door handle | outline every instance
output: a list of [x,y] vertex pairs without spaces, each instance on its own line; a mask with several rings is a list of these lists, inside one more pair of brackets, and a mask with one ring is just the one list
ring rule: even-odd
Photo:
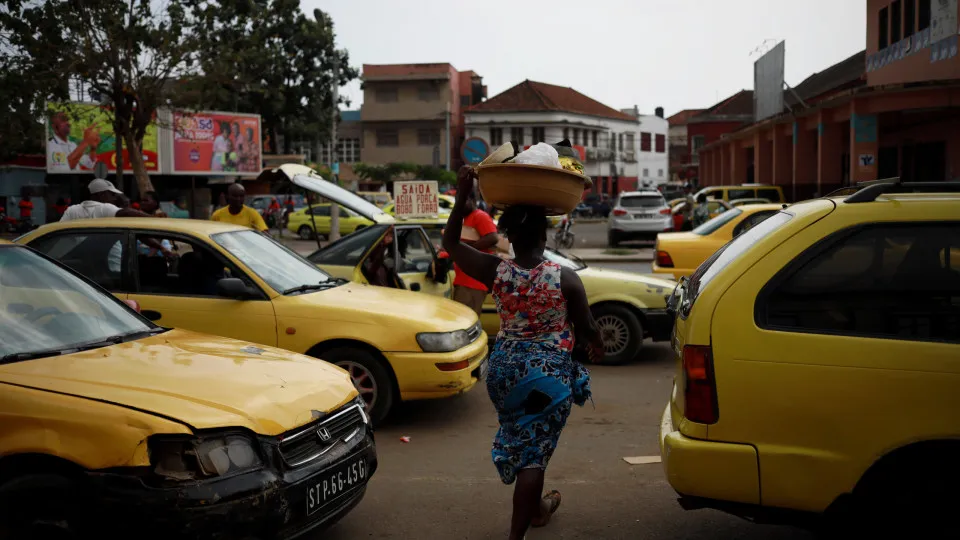
[[410,286],[410,290],[414,292],[419,292],[421,289],[421,285],[418,283],[412,283]]
[[162,316],[160,312],[152,310],[142,310],[141,315],[151,321],[155,321],[159,320]]

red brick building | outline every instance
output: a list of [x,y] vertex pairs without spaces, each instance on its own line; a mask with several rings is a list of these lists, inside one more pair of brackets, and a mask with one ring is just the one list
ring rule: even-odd
[[[689,118],[703,111],[701,109],[685,109],[668,118],[669,166],[670,181],[683,181],[696,176],[696,168],[694,163],[694,155],[690,150],[687,125]],[[694,176],[687,176],[691,171]]]
[[789,200],[800,200],[860,181],[898,176],[907,181],[939,181],[960,178],[960,56],[958,52],[958,3],[923,0],[868,0],[866,5],[867,49],[805,80],[796,90],[799,100],[790,93],[785,97],[786,110],[779,115],[741,128],[700,149],[701,185],[729,185],[753,181],[783,186]]

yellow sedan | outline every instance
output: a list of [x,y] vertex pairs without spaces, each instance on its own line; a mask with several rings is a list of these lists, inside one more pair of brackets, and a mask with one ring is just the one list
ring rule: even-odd
[[[488,342],[477,317],[469,308],[444,298],[348,282],[326,273],[267,236],[236,225],[207,221],[152,218],[113,218],[59,222],[41,227],[18,240],[69,265],[123,299],[134,299],[142,306],[144,315],[162,325],[251,341],[321,358],[349,370],[375,421],[384,418],[397,401],[448,397],[468,391],[483,377]],[[328,200],[342,194],[341,202],[385,227],[394,221],[374,205],[323,180],[306,167],[286,165],[280,168],[300,187],[314,189]],[[170,240],[179,256],[172,262],[148,254],[150,242]],[[353,257],[357,252],[344,249],[342,257]]]
[[727,242],[784,208],[782,204],[755,204],[729,209],[689,232],[660,233],[657,237],[655,248],[655,257],[652,267],[654,273],[664,275],[674,279],[690,276],[702,263]]
[[[290,214],[287,225],[288,230],[295,233],[303,240],[310,240],[314,238],[314,224],[318,233],[323,236],[329,235],[331,231],[331,204],[325,203],[301,209]],[[373,224],[370,220],[345,207],[339,206],[339,229],[341,235],[345,235]]]

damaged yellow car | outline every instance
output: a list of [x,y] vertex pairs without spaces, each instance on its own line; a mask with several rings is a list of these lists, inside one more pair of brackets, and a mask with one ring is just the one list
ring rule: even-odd
[[248,342],[159,327],[137,313],[135,302],[124,303],[82,276],[29,248],[0,242],[0,538],[86,538],[94,533],[101,538],[291,537],[332,524],[358,504],[378,465],[371,425],[348,373],[330,364],[301,355]]

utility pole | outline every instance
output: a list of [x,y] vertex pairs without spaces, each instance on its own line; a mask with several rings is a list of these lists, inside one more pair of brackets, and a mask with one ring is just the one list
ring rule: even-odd
[[[333,77],[332,100],[331,126],[330,149],[330,165],[334,183],[339,185],[338,176],[337,131],[339,88],[339,58],[334,48],[333,63]],[[339,224],[339,211],[340,207],[334,201],[330,201],[330,217],[331,229],[328,238],[330,242],[337,241],[340,237]]]

